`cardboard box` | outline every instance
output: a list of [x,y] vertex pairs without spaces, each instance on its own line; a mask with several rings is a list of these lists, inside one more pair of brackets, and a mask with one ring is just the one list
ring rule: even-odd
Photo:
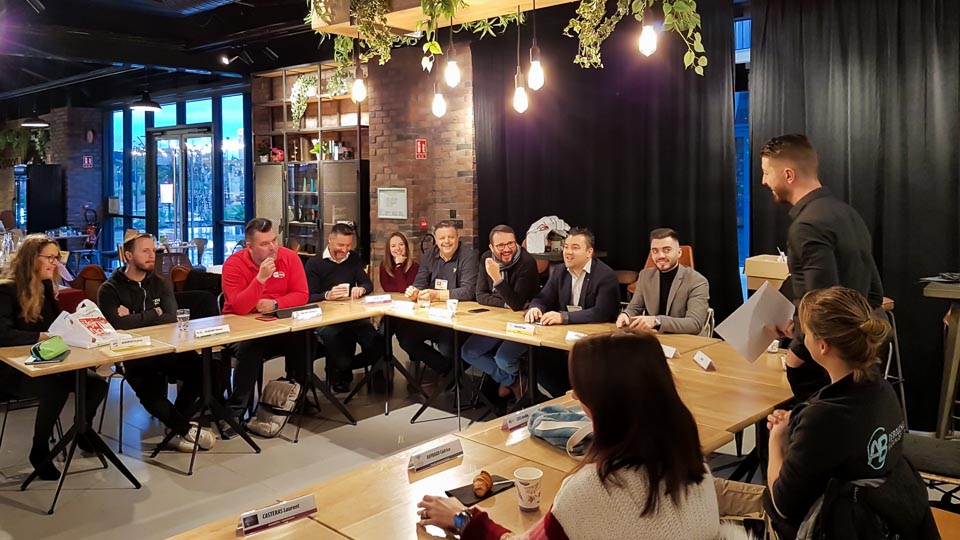
[[780,261],[778,255],[756,255],[745,259],[744,273],[747,277],[747,290],[756,290],[760,288],[764,282],[769,282],[771,287],[779,290],[785,280],[789,277],[790,273],[786,261]]

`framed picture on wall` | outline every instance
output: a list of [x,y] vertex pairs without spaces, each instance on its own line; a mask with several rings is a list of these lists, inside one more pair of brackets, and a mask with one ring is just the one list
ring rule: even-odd
[[407,219],[407,188],[378,188],[378,218],[385,219]]

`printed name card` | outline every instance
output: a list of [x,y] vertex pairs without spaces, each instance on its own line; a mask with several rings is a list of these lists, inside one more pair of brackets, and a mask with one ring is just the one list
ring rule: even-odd
[[370,295],[365,297],[365,304],[388,304],[392,302],[392,297],[388,294],[384,294],[382,295]]
[[442,308],[435,308],[431,307],[428,311],[428,317],[432,319],[441,319],[448,320],[453,317],[455,312],[444,307]]
[[577,341],[587,336],[587,334],[573,331],[568,331],[565,337],[565,341]]
[[677,349],[666,345],[662,345],[663,352],[666,358],[677,358]]
[[112,342],[110,346],[112,351],[116,351],[151,346],[151,338],[147,336],[142,337],[133,337],[125,338]]
[[716,366],[713,364],[712,359],[701,351],[697,351],[693,358],[694,362],[698,364],[700,367],[706,371],[716,371]]
[[448,443],[411,456],[409,462],[408,469],[417,472],[439,464],[456,458],[463,455],[462,444],[458,438]]
[[539,410],[540,406],[534,406],[506,416],[504,418],[501,426],[501,430],[506,431],[511,431],[518,428],[528,426],[530,415],[535,411]]
[[297,519],[309,516],[317,511],[317,507],[314,493],[288,501],[284,501],[264,508],[246,512],[241,515],[239,527],[244,536],[250,534]]
[[230,326],[227,324],[217,326],[199,329],[195,330],[194,334],[194,338],[197,339],[230,333]]
[[298,321],[306,320],[316,318],[322,316],[322,308],[316,307],[318,308],[312,308],[296,311],[292,313],[292,319]]
[[401,313],[412,314],[414,313],[415,303],[411,301],[397,301],[392,303],[391,310]]
[[527,335],[531,335],[531,336],[535,334],[535,325],[531,324],[517,323],[509,323],[509,321],[506,325],[506,332]]

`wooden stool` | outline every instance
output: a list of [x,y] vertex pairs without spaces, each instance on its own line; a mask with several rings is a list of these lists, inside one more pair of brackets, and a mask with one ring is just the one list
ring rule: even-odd
[[[883,298],[882,308],[890,323],[892,331],[892,336],[888,356],[884,370],[884,378],[893,386],[898,390],[903,414],[905,427],[908,428],[906,402],[904,386],[904,380],[901,361],[896,321],[894,313],[895,301],[887,297]],[[895,365],[896,374],[890,373]]]

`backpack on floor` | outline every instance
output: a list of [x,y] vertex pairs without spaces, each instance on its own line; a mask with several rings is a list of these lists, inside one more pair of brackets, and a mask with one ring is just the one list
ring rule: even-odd
[[270,438],[276,437],[281,431],[292,414],[299,398],[301,390],[301,385],[295,382],[279,379],[268,382],[262,391],[261,398],[254,417],[247,422],[247,429],[263,437]]

